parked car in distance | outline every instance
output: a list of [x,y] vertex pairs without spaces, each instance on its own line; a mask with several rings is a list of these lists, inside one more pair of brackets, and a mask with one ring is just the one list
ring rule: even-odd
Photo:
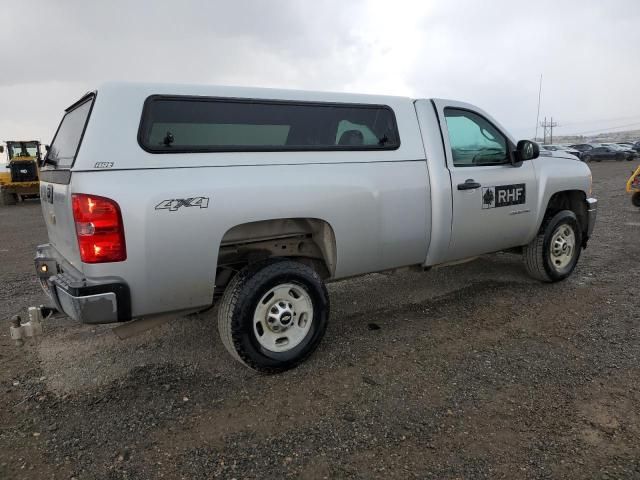
[[621,142],[617,143],[624,148],[628,148],[635,151],[636,153],[640,153],[640,142],[632,143],[634,142]]
[[622,146],[616,143],[603,143],[602,146],[613,148],[613,149],[626,154],[626,160],[629,161],[635,160],[638,156],[636,151],[626,146]]
[[593,161],[600,162],[603,160],[612,160],[621,161],[626,160],[629,156],[629,154],[621,149],[618,149],[607,145],[599,144],[593,144],[591,149],[583,152],[583,161],[588,162]]
[[580,151],[583,155],[584,157],[584,153],[589,151],[593,149],[595,145],[584,143],[582,144],[577,144],[569,145],[570,148]]
[[579,158],[581,158],[582,154],[579,150],[572,148],[568,146],[552,144],[547,145],[540,145],[541,149],[549,151],[559,151],[566,152]]

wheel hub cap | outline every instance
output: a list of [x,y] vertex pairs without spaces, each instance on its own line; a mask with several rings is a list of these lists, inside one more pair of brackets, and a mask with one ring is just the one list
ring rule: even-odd
[[273,352],[284,352],[296,347],[304,340],[309,332],[313,319],[313,306],[311,298],[305,288],[296,284],[283,284],[270,289],[261,299],[258,303],[254,313],[253,324],[256,338],[262,347]]
[[274,332],[286,331],[291,326],[293,318],[297,315],[294,310],[292,304],[279,299],[272,303],[272,304],[268,311],[267,318],[267,327]]
[[558,271],[568,266],[572,260],[574,255],[576,245],[575,234],[572,228],[567,225],[561,225],[553,232],[551,243],[551,250],[550,254],[552,264]]

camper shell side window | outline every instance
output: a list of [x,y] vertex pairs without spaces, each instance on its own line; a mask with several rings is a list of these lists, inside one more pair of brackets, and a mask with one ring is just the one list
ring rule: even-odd
[[153,153],[285,151],[320,151],[395,150],[401,145],[394,112],[388,105],[377,105],[337,103],[280,101],[245,99],[153,95],[145,101],[138,134],[138,142],[144,150]]

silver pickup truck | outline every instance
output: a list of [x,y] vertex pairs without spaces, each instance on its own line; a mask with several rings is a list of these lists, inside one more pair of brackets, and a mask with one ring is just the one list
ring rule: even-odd
[[326,330],[330,301],[324,283],[363,274],[407,267],[424,269],[503,250],[521,252],[527,273],[544,282],[560,281],[571,274],[594,228],[597,201],[591,197],[591,170],[580,161],[539,156],[538,145],[524,139],[516,143],[492,116],[471,105],[449,100],[230,87],[111,83],[85,96],[66,110],[41,170],[41,201],[50,243],[37,247],[36,272],[56,309],[83,323],[115,323],[200,311],[218,301],[218,325],[223,342],[234,357],[248,366],[267,373],[293,368],[314,351]]

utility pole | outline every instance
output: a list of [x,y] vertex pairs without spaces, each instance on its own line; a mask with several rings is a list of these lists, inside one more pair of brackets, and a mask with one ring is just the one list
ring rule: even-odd
[[540,76],[539,88],[538,103],[537,109],[536,126],[534,138],[534,141],[537,141],[537,135],[539,123],[540,106],[541,102],[542,81],[542,73]]
[[547,133],[549,133],[550,141],[550,143],[553,143],[553,128],[559,126],[556,122],[553,121],[553,116],[548,123],[546,116],[545,117],[544,122],[543,122],[539,125],[543,127],[543,144],[546,144],[547,137]]

